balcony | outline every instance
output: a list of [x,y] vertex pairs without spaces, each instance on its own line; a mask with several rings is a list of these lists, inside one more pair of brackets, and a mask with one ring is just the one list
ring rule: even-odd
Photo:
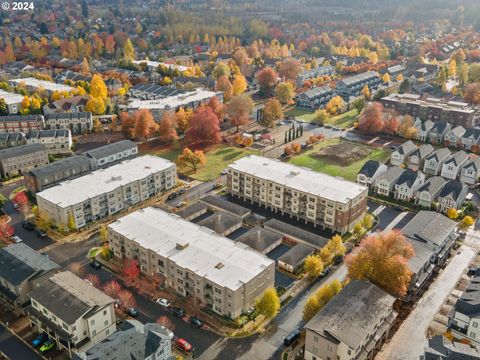
[[468,329],[459,327],[459,326],[452,324],[450,324],[449,328],[457,332],[462,334],[467,335]]

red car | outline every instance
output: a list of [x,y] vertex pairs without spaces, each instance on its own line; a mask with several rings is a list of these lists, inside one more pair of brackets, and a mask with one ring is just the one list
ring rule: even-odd
[[176,343],[179,348],[187,352],[191,351],[192,349],[192,345],[185,340],[186,339],[181,338],[177,340],[177,343]]

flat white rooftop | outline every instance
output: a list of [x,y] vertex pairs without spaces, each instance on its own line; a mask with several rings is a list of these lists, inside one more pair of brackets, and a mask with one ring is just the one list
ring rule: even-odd
[[355,198],[367,189],[367,188],[339,177],[335,177],[306,168],[297,166],[268,158],[254,155],[250,155],[242,158],[229,165],[231,169],[250,174],[253,176],[276,183],[281,184],[287,187],[334,201],[344,203]]
[[187,105],[192,103],[206,100],[211,98],[217,95],[218,93],[203,89],[197,89],[194,91],[180,94],[160,99],[152,100],[133,100],[128,106],[128,108],[137,109],[174,109],[178,107]]
[[120,187],[141,179],[158,172],[175,166],[175,164],[164,158],[148,155],[125,161],[113,166],[103,169],[97,170],[91,173],[75,179],[66,181],[36,194],[36,196],[63,208],[81,203],[89,199],[112,191]]
[[109,228],[138,244],[145,249],[149,249],[163,257],[170,259],[179,266],[186,269],[219,285],[235,290],[254,278],[266,268],[272,265],[272,260],[241,243],[226,238],[217,234],[211,230],[187,221],[175,214],[168,213],[160,209],[149,207],[127,215],[110,224]]
[[160,65],[162,65],[168,68],[173,69],[171,68],[176,69],[183,73],[185,71],[189,68],[187,67],[182,65],[174,64],[169,64],[155,61],[145,60],[136,60],[132,62],[135,64],[137,64],[146,63],[148,67],[157,69],[156,68]]
[[37,88],[41,87],[48,91],[65,91],[69,92],[75,90],[74,88],[67,85],[55,83],[50,81],[40,80],[32,77],[29,77],[25,78],[13,79],[9,81],[12,82],[16,84],[25,83],[25,85],[32,87]]
[[0,89],[0,99],[4,99],[5,103],[8,105],[18,104],[22,102],[23,100],[23,96],[18,94],[14,93],[7,92],[2,89]]

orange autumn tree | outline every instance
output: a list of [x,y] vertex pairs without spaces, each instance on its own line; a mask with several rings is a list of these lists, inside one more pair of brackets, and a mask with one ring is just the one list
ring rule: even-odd
[[367,279],[393,295],[400,297],[405,296],[408,290],[411,281],[412,273],[408,266],[408,260],[414,256],[415,254],[412,244],[397,230],[392,230],[372,234],[366,237],[361,243],[358,251],[346,257],[346,261],[349,277],[353,279]]

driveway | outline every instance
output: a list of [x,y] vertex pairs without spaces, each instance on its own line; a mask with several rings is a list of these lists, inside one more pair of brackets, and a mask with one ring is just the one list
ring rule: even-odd
[[426,344],[426,333],[428,326],[442,304],[444,300],[450,293],[454,287],[468,263],[472,260],[476,253],[472,248],[463,245],[447,266],[437,278],[416,305],[415,309],[411,313],[398,330],[388,344],[384,345],[381,352],[377,355],[376,359],[383,360],[408,360],[419,359],[424,352],[424,348]]
[[4,353],[7,357],[13,360],[19,359],[23,359],[42,360],[43,358],[29,347],[16,336],[14,335],[1,324],[0,325],[0,351]]

